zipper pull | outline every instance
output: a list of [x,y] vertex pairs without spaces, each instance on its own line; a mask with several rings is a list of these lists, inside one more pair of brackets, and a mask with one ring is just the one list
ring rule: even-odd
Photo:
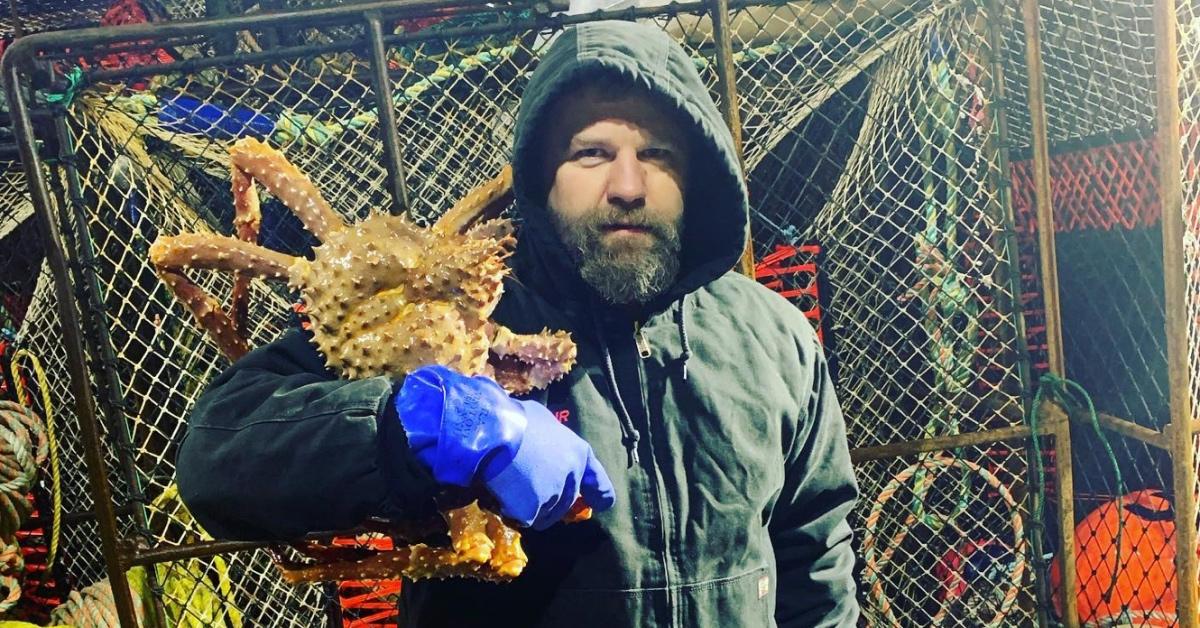
[[639,354],[642,359],[648,359],[651,355],[651,349],[649,343],[645,337],[640,324],[635,323],[635,341]]

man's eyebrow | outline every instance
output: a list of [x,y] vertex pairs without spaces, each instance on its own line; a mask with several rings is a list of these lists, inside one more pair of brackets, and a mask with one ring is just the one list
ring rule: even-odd
[[610,144],[610,142],[601,135],[595,134],[587,134],[586,132],[582,132],[572,137],[568,143],[568,146],[585,145]]
[[[589,135],[586,131],[573,136],[568,143],[568,149],[582,145],[588,145],[592,146],[599,145],[606,146],[611,143],[608,139],[601,135]],[[674,151],[680,150],[682,146],[681,142],[674,140],[665,138],[659,135],[651,133],[647,133],[648,137],[647,145],[650,146],[667,148]]]

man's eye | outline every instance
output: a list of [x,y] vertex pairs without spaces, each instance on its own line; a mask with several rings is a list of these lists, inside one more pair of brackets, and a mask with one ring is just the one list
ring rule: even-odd
[[604,157],[605,154],[602,148],[586,148],[578,150],[572,155],[572,159],[578,160],[581,159],[595,159]]
[[669,160],[672,156],[672,152],[666,148],[653,147],[642,150],[641,153],[643,159],[654,160]]

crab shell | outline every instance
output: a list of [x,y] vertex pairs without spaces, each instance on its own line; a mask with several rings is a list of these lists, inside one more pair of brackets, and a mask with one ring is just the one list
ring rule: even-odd
[[491,373],[487,360],[495,330],[488,320],[503,292],[503,279],[508,271],[504,261],[515,243],[508,220],[488,222],[464,234],[435,232],[417,227],[403,217],[374,213],[367,219],[332,233],[324,243],[314,249],[314,260],[299,259],[289,270],[289,285],[301,293],[312,325],[313,341],[326,358],[328,366],[350,379],[378,376],[399,377],[425,364],[442,364],[468,374]]

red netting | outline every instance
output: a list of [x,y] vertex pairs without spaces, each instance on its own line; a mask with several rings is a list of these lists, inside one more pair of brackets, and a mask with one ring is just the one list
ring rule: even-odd
[[[1142,139],[1077,150],[1061,152],[1051,157],[1050,166],[1052,199],[1058,233],[1090,229],[1106,230],[1143,228],[1157,224],[1161,215],[1157,185],[1157,156],[1152,139]],[[1026,324],[1026,338],[1035,377],[1048,370],[1045,318],[1040,277],[1036,228],[1036,204],[1032,160],[1012,162],[1012,202],[1017,231],[1022,292],[1021,301]]]
[[[138,0],[118,0],[113,3],[100,21],[100,26],[114,26],[146,23],[162,19],[161,15],[149,13]],[[173,56],[161,47],[150,51],[124,52],[116,53],[103,57],[98,64],[106,69],[128,68],[138,66],[169,63],[175,60]],[[152,42],[136,42],[133,47],[144,46]],[[87,63],[81,60],[80,64],[87,68]]]
[[814,325],[819,339],[824,346],[826,340],[826,331],[822,313],[819,274],[819,262],[821,247],[815,244],[797,246],[777,244],[772,252],[761,259],[755,266],[755,278],[796,305]]
[[53,574],[59,569],[52,569],[50,574],[46,575],[50,544],[49,498],[42,490],[36,489],[34,494],[30,495],[32,501],[36,506],[30,517],[16,534],[24,561],[24,572],[21,597],[16,607],[8,612],[7,617],[37,623],[41,625],[49,621],[51,610],[63,602],[71,589],[70,585]]
[[[383,628],[396,625],[398,614],[397,601],[402,583],[398,580],[348,580],[338,582],[338,595],[342,613],[343,628]],[[394,548],[391,538],[381,537],[364,540],[352,538],[333,539],[334,546],[367,547],[377,550],[390,550]]]
[[[1056,154],[1050,158],[1051,194],[1056,221],[1056,233],[1086,229],[1130,229],[1153,226],[1159,221],[1161,214],[1156,173],[1157,157],[1153,139],[1142,139]],[[1012,201],[1018,232],[1032,235],[1036,230],[1036,207],[1032,160],[1012,162]]]

